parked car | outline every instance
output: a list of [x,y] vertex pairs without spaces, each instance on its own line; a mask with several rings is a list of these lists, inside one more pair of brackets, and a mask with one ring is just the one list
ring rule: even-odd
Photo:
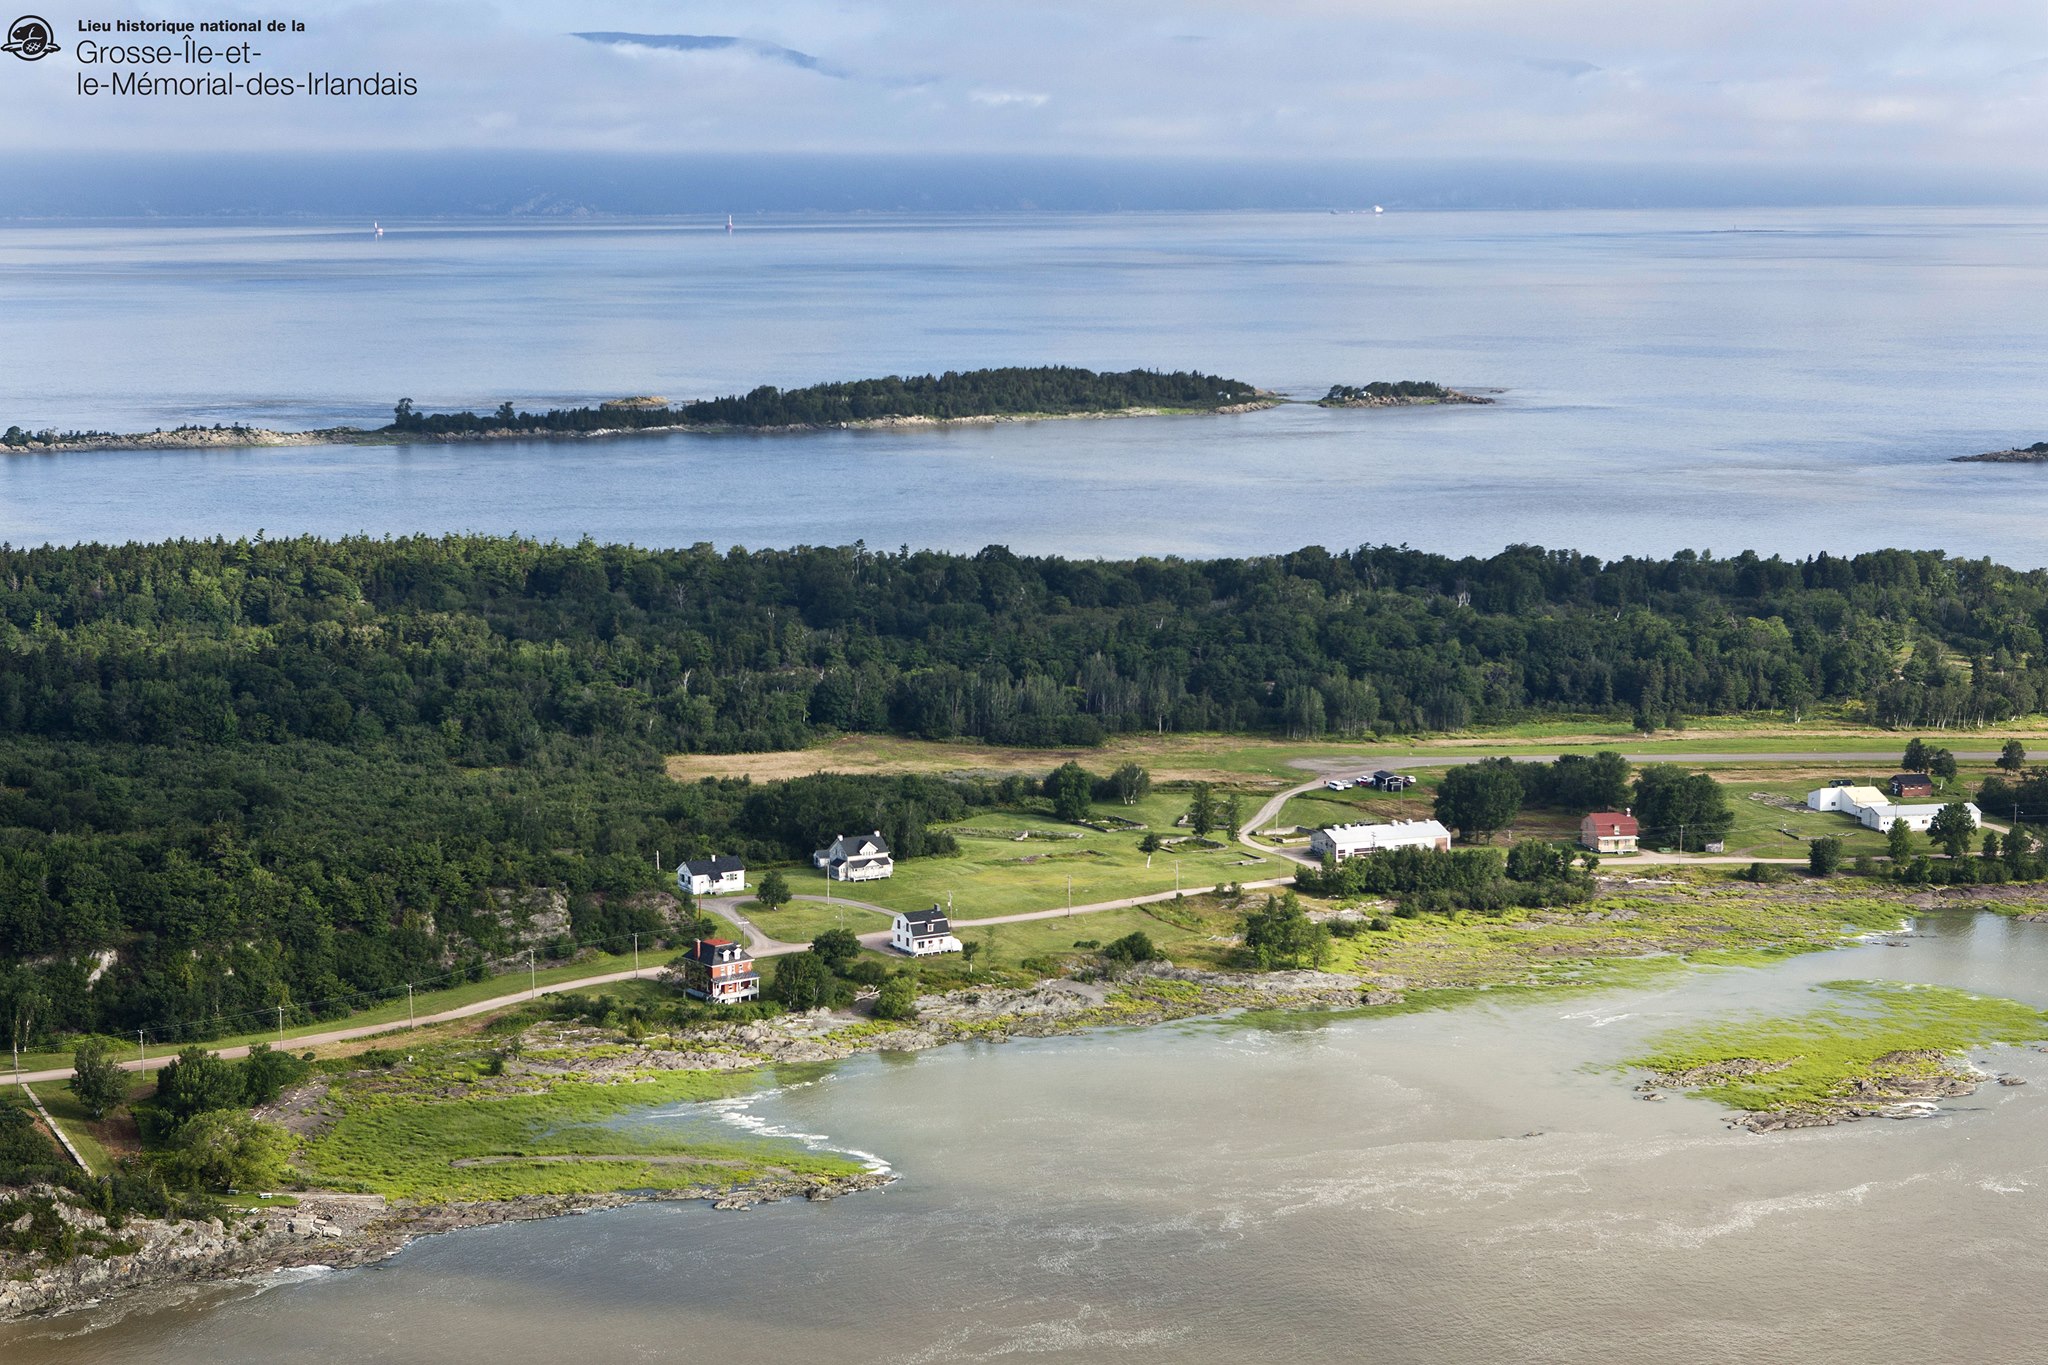
[[1332,779],[1326,782],[1326,788],[1333,791],[1342,791],[1349,790],[1353,784],[1342,779]]

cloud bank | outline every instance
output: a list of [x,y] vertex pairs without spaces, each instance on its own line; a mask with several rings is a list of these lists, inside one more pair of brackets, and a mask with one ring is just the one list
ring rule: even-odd
[[[2041,131],[2048,108],[2048,7],[1819,0],[1628,0],[1389,0],[1368,5],[1335,0],[979,0],[871,0],[857,7],[817,0],[592,0],[588,3],[304,0],[307,33],[270,43],[264,69],[404,72],[419,82],[417,98],[385,101],[88,100],[71,94],[72,58],[0,70],[0,116],[18,149],[76,153],[522,151],[619,155],[1086,156],[1312,160],[1483,160],[1775,168],[1827,165],[1891,172],[2039,178],[2048,168]],[[164,0],[147,8],[112,0],[106,17],[271,17],[253,6]]]

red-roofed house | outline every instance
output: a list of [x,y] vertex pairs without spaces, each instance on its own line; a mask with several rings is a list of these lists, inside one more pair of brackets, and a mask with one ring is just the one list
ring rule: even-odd
[[732,1003],[757,998],[760,992],[760,980],[753,961],[745,948],[731,941],[715,939],[697,939],[679,960],[686,995],[716,1003]]
[[1639,823],[1631,812],[1593,812],[1582,818],[1580,840],[1583,847],[1599,853],[1630,853],[1638,851]]

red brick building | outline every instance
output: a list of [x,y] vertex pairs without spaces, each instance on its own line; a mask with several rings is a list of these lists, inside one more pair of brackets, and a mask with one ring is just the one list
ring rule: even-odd
[[686,995],[716,1003],[732,1003],[758,998],[760,991],[760,979],[753,960],[744,947],[727,939],[697,939],[680,961]]

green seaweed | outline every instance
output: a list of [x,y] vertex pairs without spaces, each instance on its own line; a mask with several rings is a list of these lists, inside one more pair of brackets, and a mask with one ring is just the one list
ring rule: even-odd
[[[1790,1017],[1749,1017],[1672,1030],[1653,1040],[1648,1051],[1623,1064],[1675,1080],[1696,1076],[1691,1092],[1732,1108],[1753,1112],[1837,1107],[1857,1097],[1859,1082],[1882,1086],[1887,1079],[1934,1074],[1950,1059],[1976,1046],[2029,1043],[2048,1036],[2048,1014],[2022,1003],[1942,986],[1880,981],[1834,981],[1817,987],[1830,1001],[1813,1011]],[[1714,1069],[1753,1062],[1771,1068],[1746,1074],[1712,1074]]]

